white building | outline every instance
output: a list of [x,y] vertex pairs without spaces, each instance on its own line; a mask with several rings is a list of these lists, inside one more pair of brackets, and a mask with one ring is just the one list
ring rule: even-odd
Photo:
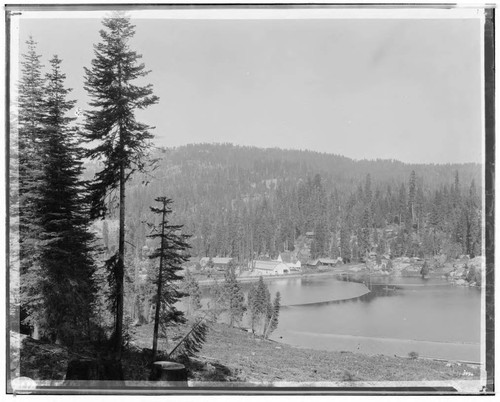
[[296,260],[295,262],[291,262],[293,261],[291,257],[290,253],[285,253],[283,258],[282,254],[278,255],[277,261],[282,262],[288,267],[290,271],[301,271],[301,264],[300,260]]
[[254,260],[251,265],[254,274],[263,275],[281,275],[290,273],[290,269],[285,263],[278,261],[268,261]]

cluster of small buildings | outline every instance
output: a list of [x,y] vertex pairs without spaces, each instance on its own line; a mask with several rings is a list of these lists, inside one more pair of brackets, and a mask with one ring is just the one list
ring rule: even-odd
[[261,260],[254,260],[249,263],[249,269],[251,270],[253,275],[282,275],[290,273],[290,268],[284,263],[279,261],[273,260],[269,261]]
[[[298,260],[293,261],[289,258],[285,259],[280,255],[277,260],[266,261],[260,260],[255,260],[249,263],[249,268],[254,275],[282,275],[302,271],[302,263]],[[305,265],[309,268],[335,267],[343,262],[341,258],[334,259],[328,258],[320,258],[308,261]]]
[[301,272],[302,269],[301,262],[289,252],[284,252],[280,254],[276,260],[254,260],[250,262],[248,267],[252,275],[284,275],[292,273],[296,273]]
[[[240,268],[249,272],[251,276],[284,275],[294,273],[298,273],[302,271],[303,266],[300,260],[290,252],[283,252],[274,260],[256,259],[249,262],[246,268]],[[203,257],[198,260],[199,267],[203,270],[207,270],[226,271],[231,264],[238,265],[235,259],[230,257]],[[304,265],[310,268],[334,267],[342,263],[342,259],[320,258],[308,261]],[[241,271],[238,266],[238,271]]]

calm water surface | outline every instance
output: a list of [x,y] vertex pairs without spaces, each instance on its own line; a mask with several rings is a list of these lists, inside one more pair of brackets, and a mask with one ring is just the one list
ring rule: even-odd
[[481,291],[475,288],[452,286],[447,281],[438,279],[424,280],[417,278],[382,278],[377,281],[366,279],[365,283],[347,282],[330,277],[316,277],[273,280],[267,283],[272,295],[277,291],[281,292],[283,308],[280,313],[278,329],[273,333],[271,339],[297,346],[325,350],[341,350],[366,353],[407,356],[408,352],[417,352],[421,356],[457,360],[480,361],[481,317]]

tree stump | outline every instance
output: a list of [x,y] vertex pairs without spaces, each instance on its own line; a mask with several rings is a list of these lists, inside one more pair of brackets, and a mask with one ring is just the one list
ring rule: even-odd
[[184,365],[182,364],[170,361],[155,361],[153,365],[150,377],[150,381],[158,381],[162,383],[162,385],[183,387],[187,387],[187,371]]
[[124,378],[121,363],[117,361],[108,360],[86,359],[78,359],[69,362],[65,378],[64,385],[65,386],[84,388],[107,388],[124,387]]

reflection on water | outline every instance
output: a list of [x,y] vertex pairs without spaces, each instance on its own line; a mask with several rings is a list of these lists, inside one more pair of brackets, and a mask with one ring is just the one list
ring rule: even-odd
[[321,277],[287,279],[269,282],[270,293],[281,292],[284,306],[280,314],[279,327],[271,338],[298,346],[330,350],[347,350],[373,354],[406,355],[413,350],[422,356],[471,361],[480,361],[480,289],[451,286],[446,280],[413,278],[387,278],[351,277],[343,278]]

